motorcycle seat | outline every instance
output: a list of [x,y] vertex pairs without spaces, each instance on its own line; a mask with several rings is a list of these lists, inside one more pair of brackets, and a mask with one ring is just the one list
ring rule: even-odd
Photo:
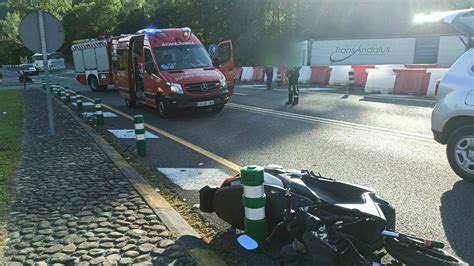
[[317,203],[323,202],[341,207],[347,209],[356,210],[369,215],[385,219],[385,216],[378,206],[372,199],[370,195],[373,191],[368,188],[331,180],[317,179],[310,179],[314,182],[305,181],[299,176],[289,173],[279,175],[280,179],[282,180],[290,186],[292,193],[295,193],[305,197]]

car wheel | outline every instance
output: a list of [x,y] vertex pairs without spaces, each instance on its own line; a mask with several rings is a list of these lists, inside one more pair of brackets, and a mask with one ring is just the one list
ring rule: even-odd
[[220,113],[224,108],[224,104],[219,104],[221,105],[217,105],[211,108],[213,113]]
[[474,126],[464,126],[454,131],[449,137],[447,147],[447,154],[448,160],[452,168],[457,175],[464,179],[468,181],[474,182]]
[[96,77],[92,75],[91,74],[88,78],[88,83],[92,91],[97,91],[97,90],[99,87],[98,81]]
[[136,101],[131,100],[127,99],[125,99],[125,103],[128,108],[132,108],[136,107]]
[[171,117],[172,112],[171,112],[170,108],[167,104],[162,101],[159,101],[157,108],[159,113],[159,116],[164,119]]

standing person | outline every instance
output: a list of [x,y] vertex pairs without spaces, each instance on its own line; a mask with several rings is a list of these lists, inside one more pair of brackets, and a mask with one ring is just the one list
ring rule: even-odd
[[298,104],[299,100],[299,89],[298,85],[299,73],[299,68],[294,66],[289,68],[288,75],[288,100],[285,104],[291,104],[295,105]]
[[36,75],[39,75],[40,69],[39,65],[37,62],[35,65],[36,73]]
[[266,88],[268,89],[272,89],[273,75],[273,70],[275,62],[274,55],[272,50],[269,46],[268,49],[265,54],[264,61],[264,65],[265,65],[264,69],[266,76]]
[[266,88],[268,89],[272,89],[273,73],[273,66],[269,65],[268,65],[266,66],[265,67],[265,73],[267,78],[266,83]]

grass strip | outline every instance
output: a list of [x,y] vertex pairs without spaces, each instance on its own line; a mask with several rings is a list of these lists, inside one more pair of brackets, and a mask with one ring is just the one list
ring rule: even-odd
[[23,99],[21,91],[15,90],[0,90],[0,255],[2,252],[2,248],[5,237],[4,225],[8,211],[8,207],[12,201],[14,196],[14,183],[15,171],[19,162],[19,156],[21,144],[23,111]]

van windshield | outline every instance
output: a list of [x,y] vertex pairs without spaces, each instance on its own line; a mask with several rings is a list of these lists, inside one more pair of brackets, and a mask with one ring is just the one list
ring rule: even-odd
[[164,71],[184,69],[195,68],[208,67],[212,67],[212,62],[207,52],[202,45],[181,45],[179,46],[170,46],[155,48],[154,52],[159,68]]

